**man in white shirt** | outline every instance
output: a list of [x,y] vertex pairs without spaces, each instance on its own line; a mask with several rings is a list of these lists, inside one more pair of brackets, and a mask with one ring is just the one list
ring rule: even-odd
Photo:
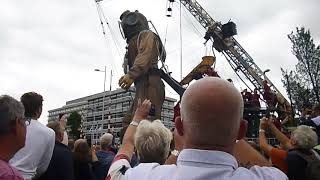
[[310,126],[315,128],[318,138],[318,144],[320,144],[320,104],[319,104],[315,106],[314,106],[312,110],[312,112],[311,116],[314,117],[309,120],[306,120],[301,123],[300,125],[305,125]]
[[[242,139],[246,131],[246,122],[242,120],[243,108],[243,101],[240,93],[233,85],[226,81],[218,78],[208,77],[197,81],[188,87],[183,96],[181,102],[181,117],[175,118],[175,124],[177,133],[183,140],[183,150],[179,153],[173,152],[174,155],[178,155],[177,165],[161,165],[154,163],[146,163],[138,168],[130,168],[129,162],[132,154],[132,147],[124,144],[115,158],[113,164],[111,165],[107,179],[182,179],[186,180],[191,179],[244,179],[248,180],[252,179],[271,180],[288,180],[287,176],[278,169],[271,167],[265,167],[253,166],[250,168],[239,167],[236,159],[234,156],[234,151],[237,139]],[[127,138],[135,132],[135,126],[129,126],[124,138]]]
[[44,125],[37,121],[42,113],[42,103],[43,99],[42,96],[34,92],[25,93],[21,98],[21,101],[25,108],[25,117],[31,119],[30,125],[27,128],[25,147],[19,150],[15,155],[9,162],[13,166],[20,172],[25,180],[30,180],[33,178],[38,177],[45,172],[48,167],[49,163],[51,159],[54,147],[55,141],[55,134],[53,130],[48,128]]

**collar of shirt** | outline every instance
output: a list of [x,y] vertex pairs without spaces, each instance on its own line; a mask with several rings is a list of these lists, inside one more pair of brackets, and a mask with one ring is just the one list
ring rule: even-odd
[[311,119],[318,127],[320,124],[320,116],[318,116],[316,117]]
[[181,165],[184,166],[201,166],[205,167],[216,166],[228,166],[234,168],[232,169],[236,169],[238,168],[238,164],[235,158],[230,154],[225,152],[219,151],[200,150],[196,149],[186,149],[182,150],[178,157],[177,162],[177,166]]

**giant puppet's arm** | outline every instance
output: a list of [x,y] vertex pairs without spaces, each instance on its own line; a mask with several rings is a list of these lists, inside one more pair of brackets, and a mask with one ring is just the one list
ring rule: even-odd
[[142,75],[148,72],[153,63],[157,64],[158,56],[159,52],[158,51],[157,43],[158,39],[154,33],[150,31],[146,31],[141,33],[139,38],[138,47],[138,54],[135,59],[134,63],[130,69],[128,73],[130,77],[134,80],[138,78]]

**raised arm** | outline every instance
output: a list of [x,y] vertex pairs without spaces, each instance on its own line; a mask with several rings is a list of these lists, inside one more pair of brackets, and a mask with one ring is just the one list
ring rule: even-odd
[[237,142],[234,148],[234,155],[241,166],[245,166],[245,167],[249,166],[250,167],[255,165],[262,166],[270,166],[272,165],[266,158],[262,156],[262,154],[255,149],[248,143],[244,140],[242,139]]
[[290,142],[290,139],[284,134],[271,122],[269,122],[269,127],[272,133],[280,143],[281,143],[285,150],[288,150],[293,148]]
[[[165,164],[176,164],[177,160],[177,158],[180,152],[182,151],[184,142],[183,137],[178,134],[176,128],[174,131],[174,149],[171,153],[167,160],[166,160]],[[179,116],[178,118],[180,118]]]
[[270,156],[271,149],[273,148],[272,146],[268,144],[265,134],[265,132],[268,126],[268,119],[264,117],[260,120],[259,135],[259,141],[260,149],[264,151],[266,154]]
[[137,108],[132,121],[128,127],[125,133],[123,140],[122,145],[117,154],[113,160],[112,164],[110,167],[106,180],[121,179],[125,179],[124,175],[127,169],[131,168],[130,164],[134,150],[134,136],[136,132],[136,128],[140,122],[142,120],[146,119],[149,113],[150,108],[151,104],[150,100],[144,100],[142,104],[140,98],[138,101]]
[[146,119],[149,113],[150,107],[151,109],[151,104],[150,100],[144,100],[141,104],[141,100],[139,98],[137,108],[132,121],[128,127],[125,133],[122,144],[121,148],[119,150],[117,155],[122,154],[122,155],[126,155],[129,159],[130,162],[132,157],[134,150],[134,137],[136,130],[137,127],[141,120],[142,120]]

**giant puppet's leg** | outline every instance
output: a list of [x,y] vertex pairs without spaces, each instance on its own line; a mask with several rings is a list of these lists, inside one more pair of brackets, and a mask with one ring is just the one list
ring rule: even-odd
[[148,80],[146,76],[139,78],[139,80],[135,81],[135,87],[136,91],[135,92],[135,96],[132,103],[130,108],[125,115],[123,119],[122,125],[123,127],[120,133],[120,135],[121,141],[124,134],[127,128],[131,122],[133,118],[133,116],[135,112],[137,104],[139,98],[143,101],[145,98],[146,100],[146,92],[145,88],[148,83]]
[[149,99],[151,102],[155,107],[155,116],[151,117],[149,116],[150,120],[160,119],[161,115],[162,106],[165,98],[165,93],[164,84],[161,79],[160,75],[149,75],[141,78],[135,85],[136,89],[135,99],[133,104],[131,118],[129,123],[130,123],[134,112],[135,112],[137,101],[139,98],[143,101],[145,99]]
[[149,118],[152,120],[161,119],[161,115],[162,107],[165,97],[165,93],[164,84],[161,79],[159,75],[150,75],[149,78],[149,82],[147,90],[147,96],[148,98],[155,107],[155,116]]
[[155,115],[154,117],[150,117],[150,120],[160,119],[161,115],[162,106],[165,98],[165,93],[164,84],[161,79],[162,78],[158,75],[152,75],[148,76],[144,76],[140,78],[139,79],[139,80],[135,82],[135,89],[136,87],[135,97],[131,106],[129,110],[123,119],[123,128],[119,135],[121,136],[121,140],[123,136],[127,127],[128,127],[132,120],[134,113],[136,109],[137,102],[139,98],[143,101],[145,99],[149,99],[151,102],[155,107]]

